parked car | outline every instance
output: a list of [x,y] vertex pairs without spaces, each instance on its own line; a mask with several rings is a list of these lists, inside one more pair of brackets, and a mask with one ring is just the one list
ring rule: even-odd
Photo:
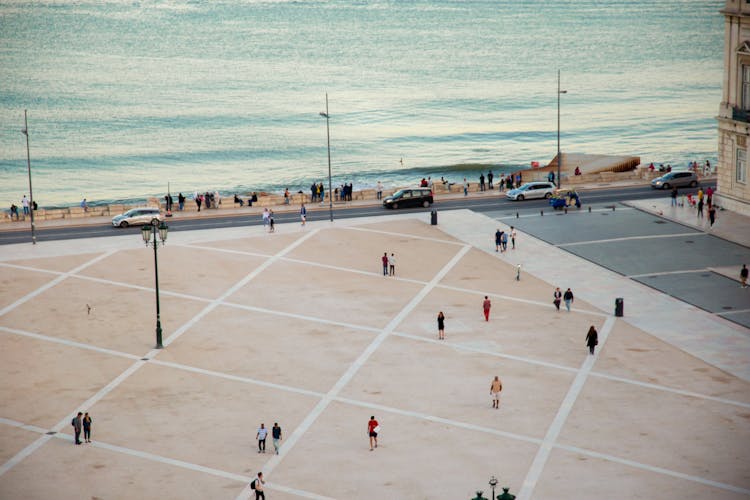
[[544,198],[548,198],[552,197],[556,187],[552,182],[530,182],[524,184],[518,188],[508,191],[506,197],[515,201],[521,201],[525,199]]
[[650,182],[653,189],[670,189],[673,187],[686,187],[684,186],[694,187],[698,185],[697,173],[690,171],[673,171],[654,179]]
[[125,228],[132,225],[139,225],[150,224],[155,220],[162,221],[163,219],[159,208],[146,207],[142,208],[134,208],[112,218],[112,226]]
[[428,188],[413,188],[409,189],[403,189],[398,191],[392,195],[385,198],[382,205],[386,208],[396,209],[400,207],[416,207],[421,206],[427,208],[434,202],[432,190]]

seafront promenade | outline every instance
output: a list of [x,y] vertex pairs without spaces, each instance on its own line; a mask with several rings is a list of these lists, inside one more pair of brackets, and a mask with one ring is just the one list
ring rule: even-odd
[[[747,330],[633,281],[520,230],[517,249],[496,254],[491,234],[512,222],[462,210],[440,212],[439,226],[430,226],[426,214],[389,213],[379,217],[278,225],[275,235],[255,227],[175,232],[159,255],[165,350],[154,350],[153,256],[136,235],[6,246],[0,258],[0,340],[1,346],[0,496],[34,498],[254,498],[247,484],[261,470],[267,478],[266,498],[471,498],[494,475],[521,498],[750,498],[750,463],[745,450],[750,439],[750,337]],[[254,432],[260,423],[280,423],[284,433],[280,455],[257,454]],[[73,446],[69,419],[80,409],[94,418],[92,444]],[[571,287],[576,296],[572,311],[556,311],[551,302],[553,286]],[[381,422],[380,446],[370,453],[365,430],[370,414]],[[501,409],[491,409],[488,386],[496,374],[503,380]],[[382,277],[379,258],[386,251],[396,253],[396,277]],[[600,331],[596,356],[589,356],[583,337],[591,324]],[[441,309],[446,315],[446,341],[438,341],[435,318]],[[615,296],[626,298],[625,317],[612,316]],[[486,294],[493,301],[489,323],[484,321],[480,306]],[[747,223],[719,216],[724,226]]]

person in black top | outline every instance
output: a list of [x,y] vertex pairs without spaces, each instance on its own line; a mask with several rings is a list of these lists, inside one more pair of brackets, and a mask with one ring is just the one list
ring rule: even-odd
[[277,455],[279,454],[280,442],[282,438],[282,431],[280,426],[276,422],[272,428],[272,435],[274,448]]
[[567,311],[570,312],[571,304],[574,300],[574,296],[570,288],[567,288],[567,289],[563,296],[563,299],[565,303]]
[[439,338],[440,340],[444,340],[444,315],[442,311],[440,311],[437,317],[438,328]]
[[553,302],[557,310],[559,311],[562,296],[562,292],[560,291],[559,287],[557,287],[554,292],[553,297],[554,295],[554,299]]
[[747,286],[748,274],[748,270],[747,265],[743,264],[740,274],[741,286],[744,288],[748,287]]
[[595,327],[592,325],[589,330],[586,337],[586,342],[589,349],[591,355],[594,355],[595,346],[598,345],[598,333]]

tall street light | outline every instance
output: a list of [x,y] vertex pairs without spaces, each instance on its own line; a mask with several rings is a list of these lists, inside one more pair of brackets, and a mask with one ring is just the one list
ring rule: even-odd
[[34,207],[30,161],[29,136],[27,118],[27,110],[24,110],[24,116],[25,126],[21,133],[26,136],[27,156],[27,163],[29,186],[29,200],[30,212],[31,230],[32,244],[36,244],[34,216]]
[[333,198],[332,186],[331,173],[331,163],[330,140],[330,134],[329,121],[330,117],[328,109],[328,96],[326,92],[326,111],[318,113],[322,116],[326,118],[327,140],[328,162],[328,166],[329,188],[328,192],[329,198],[329,209],[330,221],[333,222],[332,200]]
[[[159,285],[158,274],[158,260],[157,249],[159,244],[164,245],[166,241],[168,233],[168,227],[165,222],[161,222],[157,219],[153,219],[150,224],[142,226],[142,237],[147,247],[150,245],[154,247],[155,279],[156,305],[156,349],[163,349],[162,338],[162,330],[160,320]],[[153,233],[153,242],[151,242],[151,237]]]
[[561,186],[561,166],[562,160],[560,148],[560,94],[566,94],[568,90],[560,90],[560,70],[558,70],[557,100],[557,153],[558,163],[557,168],[558,190]]

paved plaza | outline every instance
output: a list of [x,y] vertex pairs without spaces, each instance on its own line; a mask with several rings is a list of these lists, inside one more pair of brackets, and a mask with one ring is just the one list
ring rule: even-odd
[[[503,222],[466,210],[441,213],[439,226],[431,226],[423,213],[278,226],[275,235],[256,227],[174,233],[158,252],[164,350],[154,350],[154,262],[137,229],[116,237],[5,246],[0,268],[0,498],[151,498],[254,499],[248,484],[260,470],[266,477],[266,498],[469,499],[481,488],[489,498],[488,479],[494,475],[521,498],[750,498],[750,334],[746,328],[679,301],[636,281],[520,231],[517,249],[496,254],[492,234]],[[278,421],[284,432],[280,455],[257,453],[256,430],[262,421],[268,428]],[[70,420],[80,410],[93,415],[92,444],[74,446]],[[572,312],[556,311],[551,300],[555,285],[577,293]],[[382,424],[378,449],[370,452],[365,425],[372,414]],[[492,410],[488,387],[495,374],[503,380],[501,409]],[[385,251],[396,254],[396,277],[383,277],[379,259]],[[589,356],[584,339],[591,324],[600,332],[596,356]],[[623,295],[629,307],[623,319],[612,316],[612,302]],[[436,315],[445,312],[446,340],[437,340]],[[493,301],[489,323],[484,321],[481,304],[486,294]],[[652,318],[647,303],[664,311],[662,318]]]

